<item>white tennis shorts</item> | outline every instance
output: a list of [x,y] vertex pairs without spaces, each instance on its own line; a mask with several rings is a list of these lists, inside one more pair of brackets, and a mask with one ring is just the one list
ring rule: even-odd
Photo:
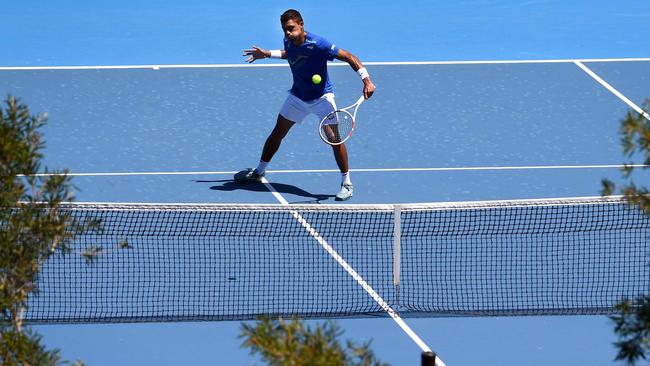
[[309,115],[314,113],[320,122],[327,114],[336,110],[335,97],[333,93],[326,93],[321,98],[306,102],[289,92],[287,97],[279,113],[285,118],[293,122],[300,124]]

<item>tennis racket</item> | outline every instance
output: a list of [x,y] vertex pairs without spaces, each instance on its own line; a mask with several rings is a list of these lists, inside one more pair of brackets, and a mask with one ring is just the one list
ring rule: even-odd
[[321,120],[318,130],[320,138],[326,143],[330,145],[340,145],[349,139],[352,135],[355,128],[356,116],[359,107],[365,100],[364,96],[361,96],[353,105],[331,112]]

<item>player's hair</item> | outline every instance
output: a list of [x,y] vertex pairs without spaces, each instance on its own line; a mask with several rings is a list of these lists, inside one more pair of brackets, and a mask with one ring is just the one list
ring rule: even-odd
[[284,23],[290,20],[294,20],[303,23],[303,19],[301,15],[298,11],[293,9],[289,9],[284,12],[280,17],[281,23]]

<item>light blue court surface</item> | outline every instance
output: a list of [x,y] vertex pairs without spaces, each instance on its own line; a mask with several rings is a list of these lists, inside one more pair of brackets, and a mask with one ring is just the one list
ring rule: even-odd
[[[388,65],[382,61],[580,59],[649,58],[650,15],[640,1],[608,2],[479,1],[424,5],[414,2],[380,2],[369,5],[339,1],[301,5],[308,29],[321,34],[373,64],[367,66],[378,88],[376,95],[361,106],[357,132],[348,145],[355,191],[354,204],[453,201],[586,196],[599,195],[601,178],[619,178],[618,165],[625,161],[619,149],[618,122],[630,106],[573,62]],[[98,3],[67,1],[58,5],[31,1],[8,5],[6,48],[13,51],[0,53],[0,66],[131,65],[163,65],[160,69],[0,69],[0,92],[21,97],[34,113],[48,112],[46,166],[72,170],[80,201],[135,202],[278,203],[263,186],[240,187],[232,183],[232,172],[255,164],[292,80],[288,67],[163,67],[178,64],[242,64],[241,50],[253,44],[279,49],[282,35],[276,17],[295,3],[252,4],[201,2],[158,4],[149,1]],[[613,326],[605,316],[405,319],[410,327],[450,365],[612,365],[615,356]],[[48,346],[62,348],[65,359],[82,359],[90,365],[195,364],[249,365],[260,362],[239,349],[238,322],[38,326]],[[316,120],[313,116],[290,133],[269,168],[268,180],[288,202],[332,203],[340,178],[330,149],[316,135]],[[420,350],[390,319],[340,320],[347,337],[362,341],[371,338],[378,357],[394,365],[417,365]],[[650,60],[640,61],[584,61],[584,65],[637,106],[650,96]],[[331,67],[339,105],[352,104],[362,90],[358,78],[345,64]]]

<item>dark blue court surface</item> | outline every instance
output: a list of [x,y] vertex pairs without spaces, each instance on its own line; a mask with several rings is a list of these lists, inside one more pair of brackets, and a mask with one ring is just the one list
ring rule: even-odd
[[[572,62],[557,63],[507,64],[369,65],[379,90],[359,111],[357,132],[348,145],[356,192],[353,203],[384,203],[578,196],[598,195],[600,178],[616,175],[616,169],[598,166],[619,164],[622,158],[616,132],[618,121],[629,107]],[[240,187],[231,182],[233,172],[256,164],[263,145],[285,96],[290,74],[287,67],[224,67],[215,68],[193,68],[106,70],[19,70],[2,72],[4,87],[20,95],[34,111],[48,111],[46,163],[50,168],[69,168],[74,173],[109,173],[103,176],[78,177],[79,200],[159,202],[275,202],[262,186]],[[340,180],[330,148],[317,139],[317,119],[313,116],[293,128],[269,168],[268,178],[290,202],[330,202]],[[611,85],[641,105],[643,93],[638,81],[648,74],[649,61],[592,63],[605,80],[611,74]],[[351,103],[360,92],[357,77],[345,67],[330,68],[338,89],[338,103],[342,106]],[[113,173],[157,173],[161,174],[120,176]]]

